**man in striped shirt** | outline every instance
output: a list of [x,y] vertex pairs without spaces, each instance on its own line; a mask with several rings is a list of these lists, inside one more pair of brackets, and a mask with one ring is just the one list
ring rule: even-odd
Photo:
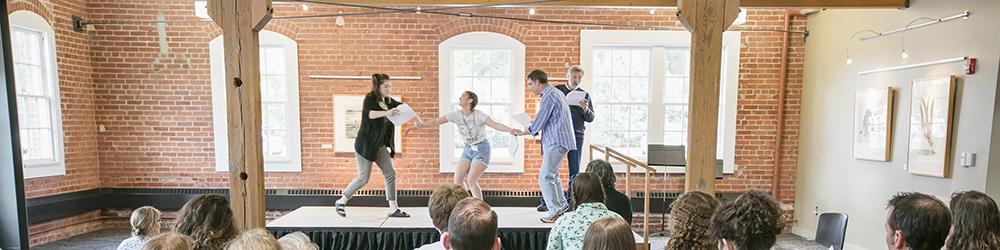
[[524,134],[536,135],[541,131],[543,160],[539,176],[539,183],[543,198],[548,209],[548,215],[540,220],[546,223],[554,223],[559,216],[568,206],[562,188],[558,173],[563,160],[569,151],[577,149],[570,109],[566,102],[564,93],[549,84],[546,72],[536,69],[529,73],[526,83],[533,93],[539,94],[541,100],[535,119]]

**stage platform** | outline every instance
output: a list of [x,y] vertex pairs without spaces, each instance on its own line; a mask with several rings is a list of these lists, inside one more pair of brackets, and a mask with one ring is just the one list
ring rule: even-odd
[[[340,217],[332,206],[303,206],[267,224],[267,228],[278,237],[297,231],[302,231],[311,237],[324,250],[339,249],[363,250],[367,249],[388,250],[407,250],[438,241],[440,236],[434,227],[426,207],[403,207],[404,211],[410,214],[411,218],[391,218],[387,216],[390,212],[387,207],[347,207],[347,217]],[[499,233],[504,249],[544,249],[552,224],[546,224],[538,220],[546,214],[538,211],[533,207],[492,207],[498,216]]]

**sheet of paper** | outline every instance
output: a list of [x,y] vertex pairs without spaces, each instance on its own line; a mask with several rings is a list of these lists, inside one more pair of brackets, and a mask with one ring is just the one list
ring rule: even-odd
[[520,113],[512,116],[512,119],[520,124],[526,129],[531,126],[532,121],[530,117],[525,113]]
[[400,126],[404,124],[415,117],[416,117],[415,111],[407,104],[403,104],[396,107],[399,112],[399,114],[392,116],[386,117],[396,126]]
[[509,147],[511,150],[511,155],[510,155],[512,158],[516,156],[518,151],[521,146],[522,143],[517,136],[513,136],[512,134],[513,139],[512,137],[511,143],[509,146]]
[[580,102],[585,99],[587,93],[583,91],[571,91],[567,94],[566,98],[567,104],[571,106],[580,106]]

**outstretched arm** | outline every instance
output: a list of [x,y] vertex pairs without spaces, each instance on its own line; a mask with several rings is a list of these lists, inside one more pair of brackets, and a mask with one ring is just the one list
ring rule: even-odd
[[513,129],[501,123],[494,121],[491,117],[487,117],[485,121],[485,124],[490,127],[499,131],[504,132],[510,133],[516,135],[523,133],[519,130],[515,129]]
[[407,129],[404,134],[407,134],[413,130],[414,130],[427,127],[437,127],[447,122],[447,118],[444,116],[439,117],[431,120],[425,123],[417,115],[416,120],[416,125]]

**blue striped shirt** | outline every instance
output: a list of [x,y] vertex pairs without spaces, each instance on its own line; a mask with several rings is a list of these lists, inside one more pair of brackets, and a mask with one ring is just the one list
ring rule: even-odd
[[543,147],[555,145],[561,146],[568,150],[576,150],[576,143],[570,110],[566,102],[564,94],[554,87],[547,85],[541,94],[541,99],[536,118],[528,129],[530,133],[536,135],[540,132],[542,133],[542,143]]

